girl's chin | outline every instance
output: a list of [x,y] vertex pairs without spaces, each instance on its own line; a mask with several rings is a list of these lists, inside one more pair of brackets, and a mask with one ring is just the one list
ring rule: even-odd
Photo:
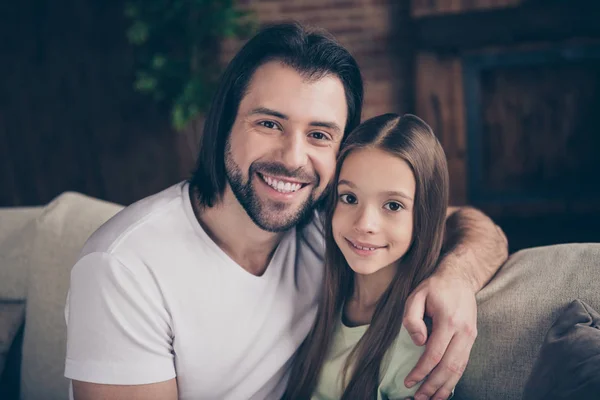
[[364,275],[370,275],[382,269],[383,268],[382,266],[366,265],[362,265],[356,263],[356,264],[352,265],[348,264],[353,272],[357,274]]

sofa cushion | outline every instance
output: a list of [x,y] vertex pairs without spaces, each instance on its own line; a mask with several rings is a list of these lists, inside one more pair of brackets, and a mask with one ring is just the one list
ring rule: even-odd
[[547,334],[543,345],[525,389],[523,399],[528,400],[565,400],[569,399],[588,400],[596,400],[600,395],[600,314],[584,302],[575,299],[559,317]]
[[478,295],[478,337],[473,347],[468,365],[463,376],[456,389],[457,398],[468,400],[503,399],[509,400],[522,398],[523,390],[546,334],[561,312],[575,299],[580,299],[596,309],[600,309],[600,293],[597,282],[600,275],[600,244],[564,244],[523,250],[511,256],[489,284]]
[[32,207],[30,208],[4,208],[0,209],[0,301],[4,300],[17,301],[24,301],[26,297],[27,287],[27,276],[28,272],[27,263],[28,256],[31,252],[35,230],[35,218],[40,215],[43,209],[42,207]]
[[64,311],[69,284],[70,272],[78,257],[80,251],[88,237],[100,226],[120,210],[121,206],[75,193],[68,192],[59,196],[48,205],[36,221],[33,245],[29,260],[28,290],[23,345],[21,382],[21,400],[43,399],[52,400],[57,399],[64,400],[68,398],[68,380],[63,376],[66,350],[66,327]]

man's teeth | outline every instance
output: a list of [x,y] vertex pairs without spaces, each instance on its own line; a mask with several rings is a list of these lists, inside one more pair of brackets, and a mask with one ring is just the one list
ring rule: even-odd
[[279,192],[284,193],[291,193],[296,191],[300,189],[302,185],[301,184],[286,182],[262,175],[264,181],[270,186]]

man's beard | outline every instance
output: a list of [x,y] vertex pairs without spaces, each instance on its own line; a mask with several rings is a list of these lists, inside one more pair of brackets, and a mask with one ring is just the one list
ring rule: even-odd
[[[228,142],[225,151],[225,166],[228,182],[236,198],[254,223],[263,230],[271,232],[282,232],[304,222],[311,217],[314,206],[320,200],[315,193],[320,181],[318,175],[311,175],[304,172],[293,172],[286,169],[282,164],[273,162],[253,162],[249,168],[247,181],[245,182],[240,168],[233,159]],[[258,196],[252,183],[252,178],[258,173],[291,178],[310,183],[313,187],[309,196],[296,210],[286,210],[294,206],[281,202],[262,200]]]

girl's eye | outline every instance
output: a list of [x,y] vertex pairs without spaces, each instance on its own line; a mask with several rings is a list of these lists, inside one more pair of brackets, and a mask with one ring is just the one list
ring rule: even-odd
[[258,124],[268,129],[273,129],[278,128],[277,124],[275,122],[271,121],[262,121]]
[[356,197],[350,194],[343,194],[339,196],[339,198],[342,203],[351,204],[356,204],[357,200]]
[[400,203],[392,201],[385,204],[384,207],[385,208],[391,211],[398,211],[403,208],[404,208]]

